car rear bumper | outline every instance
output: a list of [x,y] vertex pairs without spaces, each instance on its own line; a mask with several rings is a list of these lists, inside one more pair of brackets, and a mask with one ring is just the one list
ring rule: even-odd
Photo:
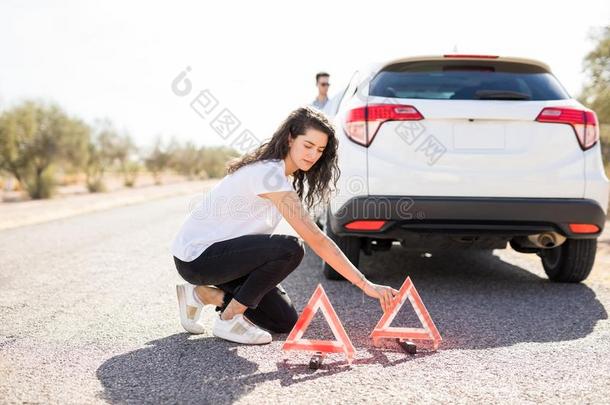
[[[328,219],[332,230],[336,235],[402,239],[406,236],[421,232],[432,233],[492,234],[507,236],[529,235],[543,232],[554,231],[570,238],[578,239],[597,238],[603,230],[605,222],[605,213],[596,201],[588,199],[548,198],[461,197],[384,196],[356,196],[347,201],[335,212],[331,212]],[[370,220],[386,221],[378,230],[352,230],[345,227],[353,221],[372,221]],[[595,224],[600,230],[595,233],[573,233],[569,224]]]

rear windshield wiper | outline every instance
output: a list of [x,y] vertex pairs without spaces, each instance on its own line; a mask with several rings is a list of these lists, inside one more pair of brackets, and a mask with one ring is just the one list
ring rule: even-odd
[[530,96],[528,94],[514,91],[502,90],[479,90],[475,92],[475,96],[477,99],[496,100],[529,100]]

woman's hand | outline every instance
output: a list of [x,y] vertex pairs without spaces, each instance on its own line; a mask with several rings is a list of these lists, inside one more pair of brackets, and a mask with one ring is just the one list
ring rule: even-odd
[[373,298],[376,298],[380,300],[380,304],[384,312],[388,311],[391,307],[392,302],[395,296],[399,291],[389,286],[380,285],[369,282],[365,284],[363,289],[364,293]]

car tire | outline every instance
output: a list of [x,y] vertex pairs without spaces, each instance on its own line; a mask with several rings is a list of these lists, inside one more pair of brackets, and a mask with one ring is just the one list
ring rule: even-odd
[[550,280],[556,282],[562,282],[577,283],[586,279],[592,270],[595,258],[597,246],[597,239],[568,239],[561,245],[551,249],[544,249],[538,254],[541,258],[545,272]]
[[[356,267],[358,267],[361,247],[361,240],[357,237],[348,237],[336,235],[329,226],[330,222],[328,216],[324,225],[324,230],[327,236],[336,243],[351,263]],[[326,278],[330,280],[346,280],[343,276],[337,272],[329,265],[323,261],[322,266],[323,273]]]

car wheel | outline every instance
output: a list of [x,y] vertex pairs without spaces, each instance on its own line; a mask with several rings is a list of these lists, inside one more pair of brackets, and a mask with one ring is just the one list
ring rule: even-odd
[[586,279],[592,270],[595,258],[597,246],[597,239],[568,239],[561,245],[551,249],[542,249],[538,254],[541,258],[545,272],[551,281],[577,283]]
[[[360,254],[361,240],[357,237],[347,237],[336,235],[330,227],[328,216],[324,225],[324,230],[327,236],[336,243],[351,263],[356,267],[358,267]],[[322,262],[322,268],[324,276],[330,280],[346,280],[343,276],[337,272],[329,265],[325,262]]]

